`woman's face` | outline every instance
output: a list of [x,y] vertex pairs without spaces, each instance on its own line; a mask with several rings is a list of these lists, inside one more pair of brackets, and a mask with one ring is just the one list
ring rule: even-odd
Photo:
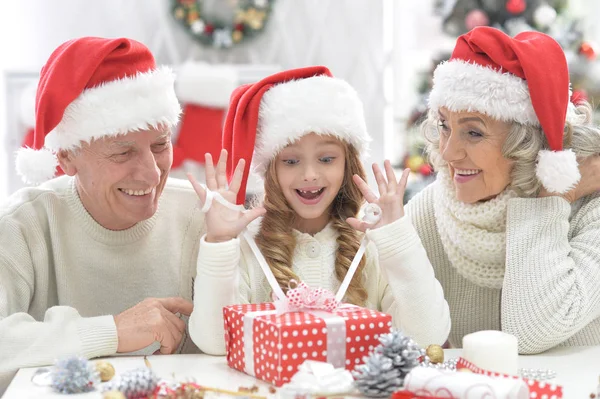
[[440,108],[439,113],[438,127],[440,134],[440,153],[444,161],[447,162],[458,200],[467,203],[473,203],[490,199],[501,193],[509,184],[511,179],[512,161],[503,157],[502,149],[510,128],[510,123],[499,121],[477,112],[452,112],[445,108]]

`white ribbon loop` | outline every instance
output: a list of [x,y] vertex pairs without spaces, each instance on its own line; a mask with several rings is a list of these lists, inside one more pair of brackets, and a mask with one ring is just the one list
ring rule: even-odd
[[244,213],[248,211],[241,205],[232,204],[232,203],[228,201],[218,192],[213,191],[207,188],[205,184],[200,184],[205,191],[206,195],[205,201],[203,206],[200,212],[207,213],[210,209],[214,200],[218,202],[227,208],[234,211],[238,211]]

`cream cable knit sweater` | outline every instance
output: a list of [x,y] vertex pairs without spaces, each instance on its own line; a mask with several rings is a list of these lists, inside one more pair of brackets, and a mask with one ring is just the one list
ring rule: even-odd
[[[197,205],[197,196],[188,182],[169,179],[160,200],[159,210],[152,218],[124,231],[111,231],[103,228],[93,220],[82,205],[71,178],[63,176],[36,188],[23,189],[13,195],[0,209],[0,397],[17,368],[51,364],[59,357],[77,353],[88,358],[116,354],[117,336],[113,316],[149,297],[182,296],[190,301],[199,241],[204,229],[204,218]],[[198,351],[188,338],[184,351]]]
[[[367,307],[380,310],[393,316],[394,325],[423,345],[434,343],[441,344],[445,342],[450,328],[449,310],[439,283],[434,277],[433,272],[418,236],[408,218],[404,217],[391,224],[369,232],[368,236],[371,241],[366,252],[367,263],[364,272],[368,297]],[[190,319],[190,336],[203,352],[219,355],[225,354],[224,331],[222,309],[225,305],[247,303],[258,303],[270,301],[269,294],[271,290],[255,257],[245,240],[236,239],[221,243],[207,243],[203,238],[200,245],[196,279],[194,285],[194,310]],[[297,243],[293,259],[293,269],[300,279],[312,287],[321,287],[335,292],[340,284],[334,273],[337,232],[329,224],[324,230],[313,236],[296,232]]]
[[[464,334],[486,329],[502,330],[518,336],[520,353],[539,353],[555,346],[600,345],[600,193],[581,199],[572,205],[559,197],[537,198],[514,198],[508,200],[506,227],[506,264],[502,289],[488,288],[476,284],[463,277],[451,264],[442,244],[435,217],[436,182],[425,189],[411,200],[406,210],[421,238],[438,279],[441,283],[451,311],[452,327],[449,339],[452,346],[461,347]],[[472,243],[473,250],[477,250],[478,242]]]

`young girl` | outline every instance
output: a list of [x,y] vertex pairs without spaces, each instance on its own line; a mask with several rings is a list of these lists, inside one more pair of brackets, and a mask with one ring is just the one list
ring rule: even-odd
[[[404,216],[403,199],[407,170],[398,183],[389,161],[385,162],[385,178],[377,165],[372,165],[380,195],[376,196],[367,185],[360,157],[366,152],[370,138],[366,130],[362,106],[357,94],[346,82],[332,77],[326,67],[309,67],[275,74],[255,84],[240,87],[233,94],[224,129],[224,147],[215,170],[210,154],[206,156],[206,187],[231,203],[243,203],[249,168],[245,168],[245,160],[251,160],[252,169],[264,179],[264,205],[244,212],[213,200],[206,214],[207,233],[201,240],[194,289],[194,310],[189,321],[190,335],[199,348],[207,354],[225,354],[222,307],[233,304],[267,302],[271,300],[271,289],[249,244],[240,234],[254,219],[264,216],[248,227],[281,288],[285,291],[292,280],[335,292],[344,278],[365,234],[370,242],[346,293],[344,302],[379,310],[392,315],[394,325],[421,345],[444,344],[450,329],[449,310],[439,283],[435,278],[420,240],[409,219]],[[372,224],[356,219],[364,199],[381,207],[381,220]],[[203,204],[208,192],[189,176]],[[226,169],[231,181],[227,188]],[[227,166],[228,150],[232,157]]]

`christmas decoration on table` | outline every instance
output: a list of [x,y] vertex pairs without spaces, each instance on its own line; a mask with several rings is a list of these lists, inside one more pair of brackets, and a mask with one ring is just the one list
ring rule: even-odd
[[115,370],[112,364],[106,361],[97,361],[95,364],[95,368],[98,374],[101,381],[102,382],[106,382],[110,380],[114,377],[115,373]]
[[229,366],[277,386],[290,381],[304,360],[314,360],[327,362],[338,368],[344,367],[351,369],[361,362],[362,357],[376,346],[379,335],[389,332],[391,327],[391,317],[383,313],[351,305],[341,305],[331,312],[323,310],[300,311],[278,314],[274,304],[270,303],[261,304],[235,305],[224,308],[224,315],[226,335],[227,361]]
[[272,11],[274,0],[239,0],[231,1],[229,6],[233,8],[233,21],[226,21],[227,18],[214,17],[204,6],[204,0],[173,0],[172,15],[186,30],[195,40],[204,45],[225,49],[244,42],[257,36],[264,31]]
[[104,399],[127,399],[123,393],[119,391],[107,391],[106,393],[105,391],[102,397]]
[[354,392],[354,380],[351,372],[343,368],[336,368],[328,363],[308,360],[301,364],[296,374],[292,377],[290,382],[282,387],[280,391],[280,396],[294,398],[301,395],[323,396],[336,395],[342,397]]
[[528,387],[524,380],[508,378],[495,378],[485,375],[472,373],[452,372],[418,367],[411,371],[405,379],[404,390],[394,394],[393,399],[408,398],[465,398],[469,397],[478,398],[529,399],[530,395]]
[[94,390],[99,381],[98,373],[93,363],[82,357],[71,357],[57,361],[50,372],[51,386],[55,391],[65,394],[71,394],[88,392]]
[[153,393],[158,384],[159,380],[155,373],[149,367],[142,367],[136,369],[130,370],[118,375],[112,380],[102,385],[102,391],[105,393],[112,391],[121,393],[128,399],[140,399],[145,398]]
[[472,373],[484,375],[496,378],[517,380],[521,380],[525,382],[529,390],[529,394],[528,398],[534,399],[544,397],[544,395],[549,398],[553,396],[557,399],[561,399],[563,396],[563,390],[562,386],[537,380],[522,378],[516,375],[511,375],[482,369],[476,365],[463,358],[459,358],[457,362],[456,368],[459,373],[462,371],[468,371]]
[[252,399],[267,399],[267,397],[256,394],[258,390],[250,392],[240,389],[236,391],[212,387],[209,387],[192,382],[163,382],[165,381],[159,383],[152,394],[148,396],[148,399],[204,399],[207,393],[212,393],[224,396],[238,397]]
[[388,397],[403,386],[404,380],[407,374],[413,369],[419,365],[421,358],[421,350],[415,342],[410,338],[395,330],[379,337],[380,343],[369,357],[365,358],[365,364],[357,366],[353,374],[356,380],[355,385],[364,396],[371,397]]

